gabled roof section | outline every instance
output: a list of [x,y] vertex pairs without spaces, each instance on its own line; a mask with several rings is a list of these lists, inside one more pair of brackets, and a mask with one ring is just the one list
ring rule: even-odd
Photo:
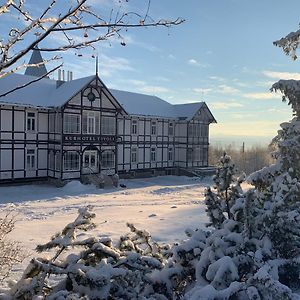
[[[29,63],[29,65],[33,65],[33,66],[28,66],[25,71],[25,75],[33,76],[38,77],[42,77],[46,75],[47,74],[47,70],[44,64],[42,64],[43,62],[44,61],[42,57],[39,49],[34,49],[31,56]],[[38,65],[36,64],[41,64],[40,66],[35,66],[34,65]]]
[[206,103],[204,101],[202,105],[196,112],[195,112],[191,119],[196,119],[198,118],[203,121],[210,123],[217,123],[217,122],[213,115],[209,109]]
[[194,102],[196,103],[192,103],[178,104],[174,105],[174,108],[178,117],[181,118],[186,118],[189,120],[193,118],[194,116],[198,111],[204,104],[204,102]]
[[[0,103],[6,103],[26,105],[45,107],[57,107],[61,106],[68,101],[74,96],[83,88],[89,84],[95,77],[95,75],[65,82],[57,88],[56,85],[56,80],[52,80],[47,78],[44,78],[38,81],[31,83],[27,86],[11,93],[6,96],[0,98]],[[0,79],[0,95],[13,89],[18,86],[22,86],[36,79],[37,77],[19,74],[12,74]]]
[[110,91],[127,113],[131,115],[136,115],[151,116],[162,117],[175,118],[173,107],[173,105],[155,96],[153,96],[125,91],[110,89]]
[[216,122],[213,116],[204,102],[200,102],[181,104],[176,104],[174,105],[158,97],[143,94],[124,91],[112,89],[110,89],[112,94],[123,107],[127,113],[131,115],[142,116],[146,116],[172,118],[182,118],[186,120],[191,120],[197,113],[201,108],[207,108],[209,113],[210,122]]
[[51,100],[52,106],[61,106],[67,102],[74,96],[91,83],[96,77],[96,75],[92,75],[92,76],[85,77],[65,82],[55,89],[51,95]]

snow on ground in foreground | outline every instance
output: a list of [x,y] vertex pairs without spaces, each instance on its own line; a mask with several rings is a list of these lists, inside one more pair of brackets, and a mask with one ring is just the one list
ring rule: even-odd
[[[98,225],[94,231],[99,236],[109,236],[116,240],[119,236],[128,232],[125,222],[133,222],[138,228],[148,230],[156,241],[164,243],[178,241],[185,238],[185,228],[204,228],[207,221],[203,199],[204,199],[204,189],[212,183],[210,178],[203,179],[180,176],[164,176],[151,178],[124,180],[119,181],[127,186],[126,188],[98,189],[91,185],[83,185],[77,181],[70,182],[63,189],[44,184],[0,187],[0,217],[7,210],[18,213],[16,227],[12,234],[12,238],[21,242],[26,250],[35,255],[34,249],[37,244],[47,242],[52,235],[62,229],[65,225],[76,217],[78,208],[88,205],[92,205],[97,216],[95,221]],[[17,268],[15,272],[21,272]]]

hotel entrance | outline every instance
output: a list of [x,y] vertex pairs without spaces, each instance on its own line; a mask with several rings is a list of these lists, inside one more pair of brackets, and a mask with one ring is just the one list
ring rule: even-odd
[[85,174],[95,173],[99,173],[99,162],[98,151],[96,150],[85,150],[83,154],[83,166],[82,173]]

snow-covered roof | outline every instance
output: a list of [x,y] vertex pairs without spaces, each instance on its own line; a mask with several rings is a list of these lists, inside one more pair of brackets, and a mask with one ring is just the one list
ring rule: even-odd
[[[37,77],[20,74],[12,74],[0,79],[0,95],[12,90],[17,87],[31,83],[29,85],[0,98],[0,103],[5,103],[23,105],[45,107],[59,107],[63,105],[68,101],[92,81],[93,81],[96,75],[81,78],[65,82],[57,87],[57,81],[52,79],[46,78],[41,79],[32,83],[31,82],[38,79]],[[192,119],[201,107],[206,106],[204,102],[181,104],[174,105],[158,97],[154,96],[112,89],[109,90],[117,101],[129,115],[135,115],[170,118],[183,118]]]
[[200,102],[174,105],[156,96],[154,96],[137,93],[112,89],[110,89],[111,92],[125,110],[125,111],[131,115],[154,116],[159,117],[174,118],[178,118],[180,117],[190,119],[194,116],[199,109],[203,106],[204,102]]
[[[0,103],[9,103],[45,107],[56,107],[61,106],[75,95],[85,86],[91,82],[96,75],[86,77],[62,83],[58,88],[56,86],[57,82],[48,78],[44,78],[32,83],[27,86],[0,98]],[[37,77],[20,74],[11,74],[0,79],[0,95],[12,90],[16,87],[25,85],[34,80],[37,80]]]

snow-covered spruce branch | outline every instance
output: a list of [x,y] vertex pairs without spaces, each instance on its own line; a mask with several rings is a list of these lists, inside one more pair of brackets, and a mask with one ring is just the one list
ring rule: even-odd
[[300,30],[295,31],[297,32],[292,32],[290,33],[286,36],[278,40],[273,42],[274,45],[282,48],[285,54],[291,56],[292,59],[295,60],[297,59],[297,55],[296,52],[299,47],[300,41]]

